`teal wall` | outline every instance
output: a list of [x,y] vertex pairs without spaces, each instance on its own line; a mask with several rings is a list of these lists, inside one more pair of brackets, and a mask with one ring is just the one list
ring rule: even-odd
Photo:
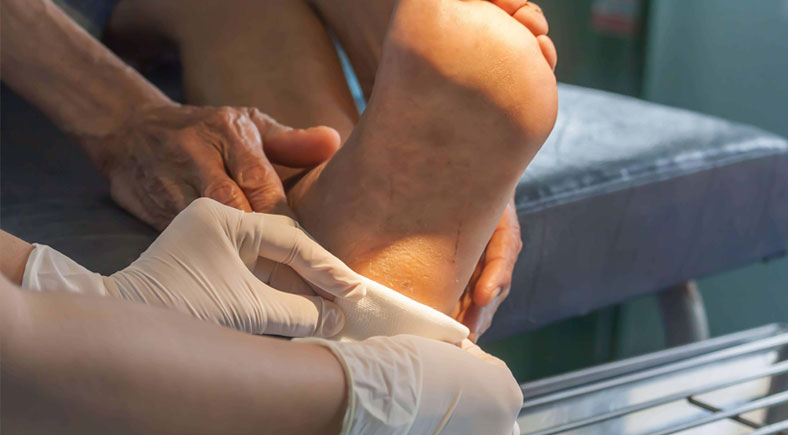
[[748,123],[788,136],[788,0],[656,0],[651,9],[649,39],[646,59],[644,97],[650,100]]

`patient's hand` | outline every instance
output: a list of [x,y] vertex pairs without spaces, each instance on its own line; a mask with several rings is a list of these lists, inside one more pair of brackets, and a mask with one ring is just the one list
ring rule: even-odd
[[332,155],[339,146],[339,135],[328,127],[317,127],[306,130],[294,130],[282,125],[256,109],[227,107],[199,107],[172,104],[137,113],[125,125],[106,137],[85,140],[93,142],[88,148],[93,159],[110,181],[112,197],[124,208],[156,228],[163,229],[175,215],[196,198],[204,196],[241,210],[285,214],[290,214],[280,180],[271,163],[303,168],[317,165]]
[[520,227],[513,198],[507,206],[465,291],[453,313],[454,317],[467,326],[471,332],[470,339],[474,341],[489,328],[493,317],[499,306],[506,298],[510,292],[514,267],[523,245],[521,238]]

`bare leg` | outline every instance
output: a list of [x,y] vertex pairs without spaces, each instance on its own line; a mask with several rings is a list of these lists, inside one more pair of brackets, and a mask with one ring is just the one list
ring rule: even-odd
[[535,36],[527,28],[498,7],[485,1],[429,0],[401,0],[395,12],[383,51],[374,90],[367,110],[345,146],[328,163],[311,172],[291,193],[288,199],[305,227],[322,243],[360,273],[385,284],[421,302],[449,313],[454,307],[519,178],[551,130],[557,110],[555,78]]
[[[379,57],[383,59],[380,82],[364,120],[353,136],[351,147],[301,181],[289,199],[308,229],[322,242],[360,272],[423,302],[449,313],[459,297],[515,183],[552,126],[555,109],[555,82],[532,34],[491,4],[481,1],[429,0],[421,7],[406,1],[398,15],[385,55],[370,58],[368,75],[374,76]],[[301,69],[302,56],[336,60],[331,45],[316,43],[319,49],[311,52],[304,42],[298,56],[277,47],[310,20],[299,6],[287,6],[285,0],[259,3],[276,5],[265,12],[289,37],[278,35],[260,43],[236,42],[237,24],[245,20],[266,28],[264,21],[244,19],[213,9],[216,1],[188,2],[186,16],[196,15],[173,27],[169,39],[180,45],[187,77],[187,92],[192,103],[254,105],[295,126],[326,124],[342,129],[333,119],[352,118],[350,101],[338,63],[320,61]],[[162,3],[145,0],[126,0],[118,6],[135,5],[132,11],[115,20],[116,28],[167,28],[173,18],[185,15],[182,1]],[[287,71],[306,74],[324,68],[333,84],[323,84],[291,101],[288,91],[311,82],[306,79],[284,80],[298,75],[282,74],[262,81],[256,71],[273,65],[291,65]],[[226,30],[228,45],[261,48],[260,55],[250,56],[243,50],[226,59],[216,54],[216,41],[200,42],[207,24]],[[387,21],[391,3],[384,1],[368,22]],[[341,90],[338,106],[323,96],[322,86]],[[364,50],[347,48],[358,67],[358,54]],[[269,51],[281,57],[260,57],[273,38]],[[469,25],[476,35],[463,34],[463,25]],[[261,5],[239,2],[249,8],[244,15]],[[174,12],[169,6],[181,4],[182,9]],[[367,27],[379,32],[385,25]],[[368,48],[376,46],[374,34]],[[281,108],[292,102],[289,112]],[[233,83],[229,76],[243,79]]]
[[334,31],[348,55],[366,97],[369,98],[373,88],[375,77],[382,54],[382,48],[392,14],[397,0],[309,0],[326,23]]
[[199,105],[227,105],[256,107],[284,124],[299,128],[326,125],[336,128],[344,139],[348,136],[358,118],[355,106],[346,84],[335,50],[321,23],[310,8],[301,0],[238,0],[231,2],[220,0],[123,0],[117,6],[111,22],[111,33],[149,42],[168,42],[179,51],[184,73],[184,85],[187,102]]

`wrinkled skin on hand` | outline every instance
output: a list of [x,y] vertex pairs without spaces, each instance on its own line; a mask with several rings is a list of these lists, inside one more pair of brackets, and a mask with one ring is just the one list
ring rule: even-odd
[[502,217],[491,238],[465,290],[452,315],[457,320],[466,325],[471,330],[470,339],[475,342],[490,326],[492,319],[499,306],[509,295],[511,289],[514,266],[523,247],[519,222],[516,212],[514,198],[507,205]]
[[292,168],[306,168],[316,165],[329,158],[339,147],[339,135],[329,127],[315,127],[304,130],[296,130],[283,126],[257,109],[226,107],[199,107],[180,105],[169,105],[137,114],[113,134],[105,137],[88,139],[94,151],[91,156],[101,171],[109,180],[113,199],[125,209],[157,229],[163,229],[177,214],[196,198],[204,196],[241,210],[290,215],[281,181],[272,163]]

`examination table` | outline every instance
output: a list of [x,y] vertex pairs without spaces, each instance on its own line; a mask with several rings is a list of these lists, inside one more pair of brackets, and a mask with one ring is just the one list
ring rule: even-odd
[[[564,85],[560,89],[561,109],[555,131],[522,178],[516,196],[525,245],[515,271],[514,286],[485,339],[497,339],[649,293],[661,292],[663,310],[671,314],[669,341],[675,344],[704,338],[707,332],[699,293],[688,283],[693,279],[783,254],[788,240],[788,141],[755,128],[593,90]],[[92,270],[108,274],[129,264],[155,238],[155,232],[117,207],[109,198],[107,183],[98,175],[82,152],[39,113],[7,89],[3,88],[0,222],[1,228],[26,240],[49,244]]]

